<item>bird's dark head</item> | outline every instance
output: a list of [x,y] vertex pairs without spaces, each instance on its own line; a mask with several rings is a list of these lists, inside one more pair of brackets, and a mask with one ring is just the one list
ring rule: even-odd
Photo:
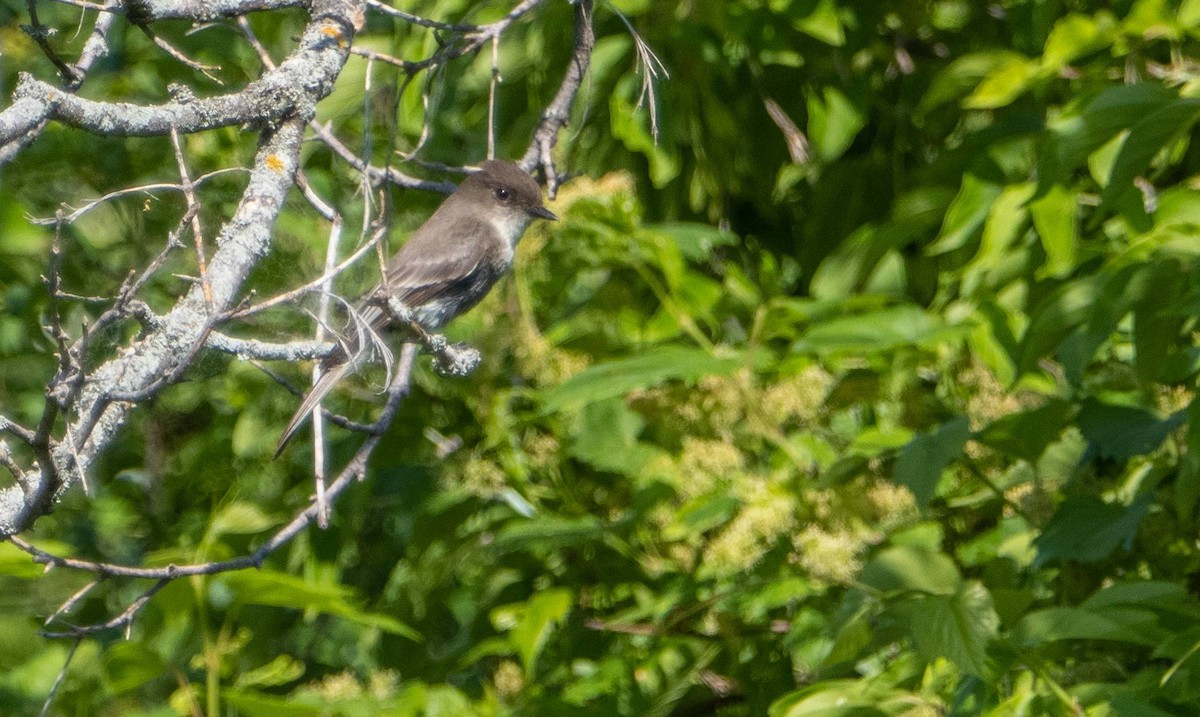
[[516,224],[520,224],[522,229],[534,218],[556,220],[557,216],[544,206],[539,186],[531,176],[514,163],[500,160],[489,160],[482,163],[479,171],[472,174],[460,185],[458,192],[466,195],[472,201],[487,205]]

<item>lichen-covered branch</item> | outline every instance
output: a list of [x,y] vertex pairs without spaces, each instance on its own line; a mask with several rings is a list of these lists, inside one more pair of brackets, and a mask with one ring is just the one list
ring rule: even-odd
[[[507,31],[546,0],[516,0],[500,20],[478,25],[422,18],[376,0],[65,0],[92,26],[73,63],[36,17],[31,26],[43,35],[42,50],[58,69],[60,81],[21,73],[7,105],[0,110],[0,165],[18,156],[53,122],[98,137],[169,137],[179,182],[150,178],[140,186],[98,191],[100,198],[29,222],[55,231],[44,284],[50,300],[45,329],[57,352],[41,415],[24,426],[0,414],[0,471],[13,477],[0,488],[0,539],[8,538],[40,564],[94,573],[96,579],[147,579],[156,581],[114,618],[49,634],[76,637],[129,625],[157,591],[174,578],[256,566],[323,515],[333,500],[365,472],[366,463],[406,394],[417,346],[433,356],[436,369],[455,376],[469,372],[480,359],[477,351],[422,332],[409,337],[393,376],[388,401],[375,424],[364,424],[330,415],[332,423],[367,435],[355,455],[319,485],[319,497],[250,555],[219,562],[161,568],[123,566],[50,555],[18,537],[77,483],[87,488],[97,460],[115,443],[132,411],[187,375],[202,352],[220,351],[250,361],[322,359],[336,348],[327,340],[265,340],[248,334],[241,322],[267,308],[291,304],[307,292],[329,291],[333,278],[360,259],[381,250],[389,225],[372,204],[356,248],[341,260],[334,246],[322,277],[259,301],[244,289],[248,275],[270,251],[276,224],[293,189],[299,187],[311,206],[340,232],[343,208],[318,200],[299,172],[305,139],[319,144],[333,163],[374,203],[389,186],[448,192],[455,184],[408,174],[378,158],[369,139],[339,135],[345,128],[315,118],[318,104],[331,93],[347,62],[367,9],[439,34],[439,49],[423,59],[409,61],[370,50],[368,63],[381,58],[411,78],[500,42]],[[116,23],[132,22],[154,39],[172,28],[148,25],[173,18],[202,23],[234,19],[263,64],[257,78],[211,96],[182,84],[166,88],[171,101],[145,104],[76,95],[110,47]],[[119,275],[108,296],[81,295],[64,286],[60,267],[69,239],[64,230],[98,207],[134,197],[148,201],[161,191],[184,197],[176,225],[153,240],[163,246],[157,255]],[[576,47],[553,102],[546,107],[522,164],[528,168],[543,167],[552,195],[560,179],[551,154],[586,73],[594,41],[591,0],[574,2]],[[251,165],[190,174],[199,165],[188,156],[188,135],[239,125],[258,134],[259,144]],[[290,54],[276,62],[251,31],[246,13],[307,9],[308,22]],[[169,261],[188,261],[199,276],[173,275],[191,283],[172,305],[157,304],[144,291],[154,278],[166,274]],[[232,213],[218,215],[204,202],[209,180],[236,171],[241,194]],[[96,307],[91,322],[68,329],[66,306],[73,302]],[[418,170],[448,173],[463,170],[416,157],[416,150],[403,158]],[[167,50],[183,67],[211,76],[212,67]],[[58,621],[83,600],[90,587],[65,601],[52,618]],[[132,337],[113,347],[95,338],[104,332]],[[182,255],[182,236],[189,230],[194,251]],[[224,219],[214,241],[205,229]],[[371,92],[369,69],[363,94]],[[462,157],[462,166],[479,158]]]

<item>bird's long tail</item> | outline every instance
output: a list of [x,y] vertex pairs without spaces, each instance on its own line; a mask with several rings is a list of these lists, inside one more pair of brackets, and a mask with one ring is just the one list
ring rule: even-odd
[[279,440],[275,453],[273,458],[278,458],[294,435],[303,425],[319,403],[340,380],[354,369],[354,361],[346,361],[329,368],[320,378],[294,414]]

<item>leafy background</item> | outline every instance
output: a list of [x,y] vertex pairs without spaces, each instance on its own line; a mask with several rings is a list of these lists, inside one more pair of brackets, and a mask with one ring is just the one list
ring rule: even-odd
[[[365,481],[338,503],[329,530],[308,532],[258,570],[176,581],[156,596],[129,632],[81,643],[53,707],[59,714],[356,715],[1192,715],[1200,704],[1199,562],[1200,440],[1188,429],[1196,404],[1200,167],[1195,125],[1200,116],[1200,2],[719,0],[623,0],[598,5],[595,61],[563,151],[575,178],[552,206],[564,220],[525,237],[514,277],[451,330],[483,350],[486,363],[468,380],[445,380],[425,368]],[[243,554],[307,502],[309,449],[300,441],[278,462],[269,455],[295,400],[253,366],[216,356],[140,413],[87,496],[77,490],[29,536],[46,550],[125,563],[191,562]],[[13,417],[35,415],[54,359],[40,327],[49,236],[26,219],[122,186],[175,176],[166,139],[104,140],[53,127],[0,177],[0,275],[7,309],[0,324],[0,397]],[[87,580],[60,570],[46,574],[12,546],[0,544],[0,702],[6,714],[36,714],[71,645],[38,637],[39,620]],[[142,197],[110,204],[68,235],[65,278],[78,294],[104,294],[155,251],[181,210],[178,200]],[[501,154],[522,148],[570,48],[570,6],[551,1],[501,43]],[[423,156],[448,163],[483,156],[490,57],[460,61],[433,83],[434,132]],[[346,132],[373,128],[379,160],[391,150],[379,130],[396,114],[397,146],[412,146],[421,131],[419,86],[381,83],[364,112],[364,63],[353,62],[321,112]],[[87,89],[96,96],[163,99],[167,82],[197,79],[126,28],[123,49]],[[297,200],[254,284],[263,296],[318,274],[324,228]],[[255,56],[220,26],[174,39],[236,84],[258,72]],[[186,139],[195,172],[245,163],[254,139],[232,128]],[[5,93],[19,70],[53,71],[19,29],[19,3],[0,6]],[[352,213],[363,202],[347,169],[315,145],[304,163],[315,188]],[[657,85],[657,144],[641,93],[634,46],[619,9],[670,71]],[[374,16],[360,42],[419,55],[437,48],[427,33]],[[94,622],[118,611],[147,586],[111,583],[81,602],[74,619]],[[304,21],[301,14],[251,18],[271,48],[287,48]],[[378,379],[344,389],[340,408],[369,416]],[[299,311],[238,328],[250,336],[302,331]],[[419,224],[437,197],[397,194],[401,227]],[[410,8],[433,18],[461,18],[462,2],[442,0]],[[443,460],[424,434],[431,428],[463,445]],[[203,189],[210,207],[237,193],[217,179]],[[154,287],[164,303],[184,285],[166,275]],[[336,434],[334,451],[350,451],[357,438]],[[484,21],[505,11],[490,5],[469,18]]]

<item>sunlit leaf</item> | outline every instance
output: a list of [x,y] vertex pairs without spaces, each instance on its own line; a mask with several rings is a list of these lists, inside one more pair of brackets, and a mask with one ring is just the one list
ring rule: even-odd
[[664,346],[647,351],[643,354],[595,365],[544,393],[543,408],[547,413],[623,395],[632,390],[659,384],[670,380],[693,381],[707,375],[728,373],[741,365],[737,358],[716,357],[702,349],[679,346]]
[[1001,195],[1002,187],[983,180],[973,175],[966,175],[963,179],[962,185],[947,213],[941,232],[936,240],[925,249],[930,255],[953,251],[962,247],[978,233],[997,198]]
[[909,621],[908,629],[918,650],[927,661],[942,658],[948,659],[965,672],[979,676],[986,675],[987,656],[986,652],[989,642],[997,636],[1000,622],[987,589],[977,581],[964,581],[951,595],[928,594],[912,598],[905,606],[903,611]]
[[811,2],[812,10],[809,14],[793,19],[793,25],[797,29],[835,47],[845,44],[845,35],[836,0],[816,0],[815,4]]
[[914,306],[898,306],[869,313],[830,320],[816,325],[794,344],[794,350],[801,352],[829,353],[886,351],[901,346],[917,346],[930,345],[951,336],[961,335],[966,330],[962,327],[947,326],[938,318],[929,314]]
[[351,604],[352,590],[341,585],[315,582],[291,575],[267,570],[245,570],[221,575],[220,582],[231,590],[236,600],[245,604],[264,605],[310,611],[337,616],[358,624],[417,641],[423,639],[416,631],[391,616],[363,611]]
[[1107,202],[1112,202],[1123,193],[1132,190],[1134,178],[1144,173],[1155,155],[1171,141],[1187,132],[1200,118],[1200,99],[1180,98],[1159,107],[1131,126],[1129,134],[1125,138],[1114,162],[1102,198]]
[[538,592],[526,603],[501,607],[493,611],[491,618],[496,629],[507,632],[521,660],[527,674],[533,674],[536,660],[555,626],[563,621],[572,605],[572,594],[566,589],[553,589]]
[[1105,640],[1147,646],[1155,646],[1169,634],[1161,627],[1155,614],[1148,610],[1126,607],[1094,608],[1080,607],[1052,607],[1027,614],[1014,629],[1015,637],[1019,644],[1029,647],[1064,640]]
[[1072,13],[1058,20],[1047,39],[1043,50],[1042,63],[1046,69],[1055,71],[1078,58],[1109,46],[1115,37],[1116,23],[1111,13],[1102,11],[1090,16]]
[[858,104],[835,86],[827,86],[809,96],[807,104],[809,121],[808,126],[808,137],[822,160],[827,161],[834,161],[844,153],[866,122],[866,115]]
[[933,595],[953,595],[962,585],[961,574],[951,559],[943,553],[907,546],[884,549],[864,566],[858,578],[863,583],[881,591],[917,591]]
[[1032,61],[1018,55],[1007,56],[995,69],[994,68],[963,102],[964,107],[972,109],[986,109],[1002,107],[1010,103],[1026,91],[1036,75],[1037,65]]
[[1031,202],[1029,206],[1034,226],[1037,230],[1048,260],[1040,273],[1042,277],[1063,275],[1074,267],[1078,243],[1076,193],[1056,185],[1040,197]]

